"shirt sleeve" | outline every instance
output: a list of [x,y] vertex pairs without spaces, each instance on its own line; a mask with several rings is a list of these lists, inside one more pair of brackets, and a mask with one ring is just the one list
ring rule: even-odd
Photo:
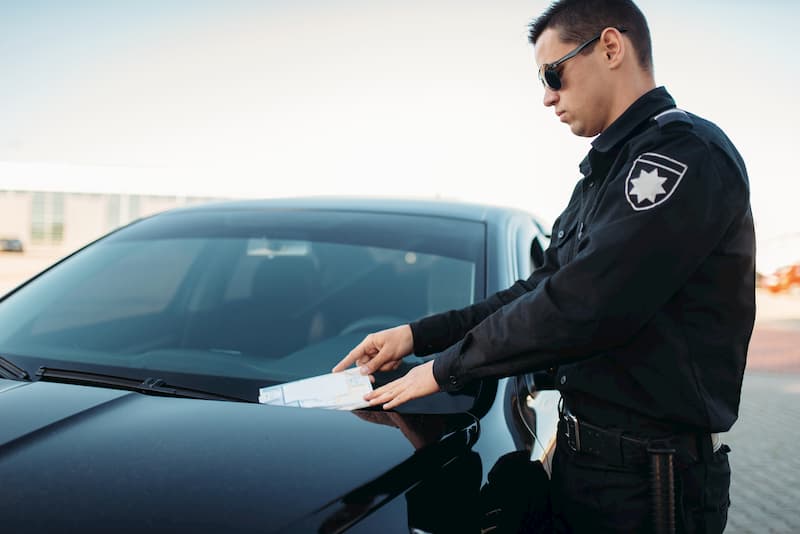
[[[723,152],[689,131],[660,142],[652,151],[686,166],[685,173],[664,200],[645,210],[631,202],[630,181],[636,156],[610,179],[607,190],[598,202],[591,226],[579,241],[575,257],[533,289],[499,308],[466,333],[465,338],[438,356],[434,363],[434,376],[443,390],[457,390],[470,381],[486,377],[508,376],[542,369],[585,358],[625,343],[677,292],[721,240],[729,226],[748,212],[749,196],[746,179]],[[652,198],[655,186],[648,182],[645,193]]]

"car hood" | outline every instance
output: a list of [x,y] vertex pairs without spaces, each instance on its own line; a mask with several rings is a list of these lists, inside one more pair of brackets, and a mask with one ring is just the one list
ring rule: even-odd
[[160,397],[104,388],[41,382],[26,383],[0,380],[0,487],[0,522],[13,525],[12,531],[107,531],[111,525],[177,531],[290,531],[351,522],[410,487],[436,464],[440,466],[470,448],[476,429],[474,419],[464,414],[407,416],[369,411],[346,412],[268,406],[255,404]]

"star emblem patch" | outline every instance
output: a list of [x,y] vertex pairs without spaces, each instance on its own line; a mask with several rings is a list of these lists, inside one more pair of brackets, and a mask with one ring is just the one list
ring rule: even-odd
[[687,170],[688,166],[674,159],[655,153],[643,153],[634,161],[625,183],[625,193],[628,202],[634,210],[639,211],[650,209],[666,201],[674,192]]

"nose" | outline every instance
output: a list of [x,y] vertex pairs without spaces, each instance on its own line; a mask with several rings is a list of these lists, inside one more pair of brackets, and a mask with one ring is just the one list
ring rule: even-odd
[[545,86],[544,89],[543,104],[545,107],[549,107],[555,105],[558,100],[558,92],[552,90]]

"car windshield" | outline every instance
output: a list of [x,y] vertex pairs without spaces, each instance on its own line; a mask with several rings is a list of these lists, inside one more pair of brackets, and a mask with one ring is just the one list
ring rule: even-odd
[[[0,302],[0,353],[35,371],[39,365],[128,375],[168,377],[206,389],[252,398],[258,390],[224,391],[244,387],[240,383],[268,385],[326,373],[367,333],[411,321],[426,315],[469,305],[485,293],[483,254],[485,229],[482,223],[434,217],[311,210],[220,210],[206,209],[172,213],[140,221],[88,247],[38,277]],[[422,360],[409,356],[408,365]]]

